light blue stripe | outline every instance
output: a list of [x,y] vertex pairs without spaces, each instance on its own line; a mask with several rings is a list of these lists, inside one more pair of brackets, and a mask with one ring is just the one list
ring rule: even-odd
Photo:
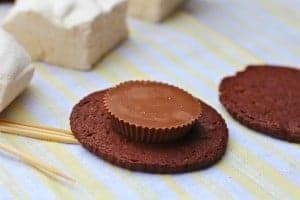
[[139,46],[136,43],[136,41],[133,41],[130,45],[135,51],[132,52],[132,51],[125,46],[117,50],[121,53],[121,54],[125,56],[127,60],[131,62],[134,67],[136,67],[143,71],[146,74],[151,77],[151,79],[163,81],[170,83],[172,82],[172,80],[168,75],[163,73],[159,73],[159,71],[157,68],[157,66],[153,66],[149,64],[146,60],[142,59],[137,52],[141,51],[140,50]]
[[[252,168],[250,164],[247,162],[247,158],[241,158],[229,152],[231,159],[234,159],[235,162],[232,162],[235,168],[240,169],[241,173],[243,171],[245,171],[241,166],[247,166],[249,167],[246,171],[246,174],[247,172],[249,178],[258,185],[265,191],[271,195],[274,200],[274,198],[283,199],[283,198],[288,196],[286,193],[282,192],[280,188],[269,180],[262,178],[263,176],[260,171],[256,171],[258,170]],[[263,179],[263,181],[260,181],[260,179]]]
[[[44,92],[45,94],[46,92],[48,101],[56,103],[55,104],[55,108],[53,103],[52,106],[51,104],[47,106],[51,106],[56,110],[53,111],[58,111],[64,108],[68,108],[66,109],[69,110],[71,109],[73,105],[71,105],[65,96],[59,93],[57,93],[57,89],[45,79],[43,79],[40,75],[36,75],[32,81],[32,86],[34,94],[34,95],[38,95],[40,99],[44,98]],[[29,97],[32,94],[28,94]],[[49,110],[52,110],[52,108],[49,108]],[[36,96],[33,97],[36,98]]]
[[[77,158],[81,160],[82,164],[89,170],[92,171],[94,176],[100,181],[109,187],[113,192],[120,199],[129,199],[136,200],[140,198],[137,193],[137,192],[127,185],[125,183],[117,174],[115,171],[120,169],[116,169],[116,167],[97,157],[93,155],[82,147],[75,147],[75,146],[69,148],[70,152],[72,152]],[[121,172],[117,172],[119,173],[123,173],[122,170]],[[132,177],[127,177],[128,179]]]
[[[219,58],[212,52],[206,48],[206,47],[184,33],[180,32],[179,32],[168,26],[149,25],[147,24],[142,23],[136,20],[132,20],[130,24],[132,24],[132,26],[137,27],[136,29],[141,31],[142,32],[154,32],[158,34],[154,34],[149,38],[158,38],[162,35],[166,35],[169,37],[164,39],[166,39],[170,38],[170,42],[174,43],[174,45],[179,42],[185,44],[191,48],[199,55],[199,59],[201,59],[203,54],[204,53],[208,60],[216,66],[222,65],[226,65],[227,68],[231,68],[232,72],[236,69],[234,67],[229,64],[228,64],[223,60]],[[223,70],[220,66],[220,71],[224,71]],[[201,37],[201,34],[199,34],[199,37]],[[188,55],[187,58],[191,58]]]
[[[79,92],[77,95],[82,97],[86,95],[86,93],[82,93],[87,91],[89,92],[93,92],[98,90],[105,89],[110,86],[109,85],[109,81],[108,83],[103,77],[97,75],[93,70],[89,71],[78,71],[55,66],[47,64],[43,64],[41,67],[45,70],[50,74],[55,74],[55,78],[57,78],[60,80],[65,80],[66,77],[66,82],[64,82],[68,88],[72,88],[72,92],[77,89],[78,86]],[[85,87],[80,86],[76,80],[78,80],[78,76],[84,82],[86,82]],[[96,69],[100,66],[95,66]]]
[[[298,171],[291,166],[289,166],[285,161],[281,159],[275,154],[270,150],[269,150],[262,146],[257,144],[258,143],[254,141],[253,137],[257,138],[258,140],[262,140],[266,139],[268,140],[272,140],[272,138],[265,138],[268,136],[260,135],[257,133],[253,132],[253,134],[251,137],[247,134],[242,132],[235,127],[231,126],[230,127],[231,133],[231,137],[238,141],[246,147],[244,148],[251,149],[252,154],[253,153],[277,170],[284,176],[290,180],[290,181],[299,186],[300,186],[300,181],[299,177],[294,176],[297,172]],[[289,145],[285,143],[281,145],[281,147]],[[299,160],[299,157],[295,157],[296,160]],[[269,146],[272,146],[271,142]],[[285,152],[288,153],[288,151]]]
[[[5,156],[4,157],[1,151],[2,156],[1,154],[0,158],[0,162],[3,168],[7,171],[11,172],[10,174],[12,179],[18,180],[22,180],[22,184],[20,185],[24,190],[28,192],[30,198],[34,199],[38,199],[39,195],[41,194],[45,194],[45,196],[49,197],[49,200],[53,200],[58,198],[57,197],[51,190],[50,191],[47,185],[38,179],[36,174],[32,171],[36,169],[33,169],[21,161],[18,160],[14,157],[9,155]],[[10,187],[14,187],[13,183]],[[1,139],[2,142],[6,139]],[[14,169],[13,171],[10,169]],[[13,147],[16,148],[18,147]],[[35,184],[38,183],[40,184]],[[2,193],[0,196],[1,197]]]
[[[244,10],[237,9],[232,7],[228,2],[223,2],[215,6],[217,10],[218,7],[218,15],[210,13],[207,15],[203,16],[198,13],[194,13],[194,16],[214,29],[227,36],[231,39],[257,56],[271,63],[277,62],[282,63],[285,57],[290,63],[293,62],[299,63],[299,56],[290,54],[294,52],[287,52],[285,46],[280,45],[275,42],[270,40],[267,33],[268,29],[266,28],[266,24],[268,24],[268,27],[273,24],[270,20],[259,20],[254,24],[252,23],[254,18],[260,14],[251,17],[245,14]],[[278,40],[284,38],[289,38],[287,33],[286,28],[281,27],[276,29],[269,29],[273,31],[268,34],[273,37],[280,33],[284,33],[285,37],[281,37],[277,38]],[[237,24],[235,20],[232,19],[232,15],[243,21],[242,22],[247,25],[240,28],[242,24]],[[265,47],[271,47],[277,55],[273,55],[262,49]],[[227,16],[226,19],[227,19],[226,23],[222,23],[218,19],[219,15]],[[202,6],[196,2],[192,5],[199,8]],[[294,46],[298,41],[291,40],[294,42],[289,45]],[[254,6],[254,4],[250,4],[244,7],[249,9],[249,6]],[[254,30],[246,30],[247,27],[249,27]],[[258,24],[263,22],[263,24]],[[231,18],[229,15],[230,12]]]
[[134,172],[135,177],[136,176],[140,179],[150,188],[155,192],[160,199],[170,199],[175,200],[179,199],[178,195],[168,186],[162,181],[160,175],[150,174],[144,173]]
[[[216,196],[209,191],[204,187],[203,187],[190,176],[192,175],[187,174],[184,174],[180,175],[173,175],[176,182],[184,188],[193,198],[194,199],[216,199]],[[199,175],[200,177],[200,174]]]
[[0,195],[1,193],[0,199],[3,200],[8,200],[13,199],[13,197],[11,193],[9,193],[11,192],[6,189],[8,188],[5,188],[4,183],[3,185],[4,180],[1,176],[1,173],[0,176]]
[[[246,4],[245,1],[243,13],[238,10],[233,13],[233,9],[227,6],[230,12],[241,20],[243,24],[248,24],[242,30],[241,28],[242,34],[252,33],[255,37],[250,37],[252,42],[266,46],[273,50],[279,56],[284,57],[289,60],[293,62],[299,62],[300,60],[298,56],[293,52],[288,50],[286,46],[294,46],[293,44],[300,42],[299,37],[297,37],[300,33],[296,34],[294,30],[292,35],[287,31],[290,27],[283,26],[285,27],[279,26],[278,20],[274,19],[274,20],[270,17],[265,14],[267,13],[255,4]],[[258,14],[254,15],[258,22],[254,25],[249,19],[249,15],[245,12],[248,7],[252,7],[258,11]],[[286,44],[279,43],[283,38],[285,43]],[[269,36],[275,39],[271,41],[268,36]],[[270,23],[270,21],[276,21],[276,23]],[[269,28],[265,28],[267,23],[269,23],[267,27]],[[277,31],[279,30],[285,30],[283,31]],[[275,40],[277,42],[272,42]],[[282,34],[281,36],[278,34]],[[289,41],[285,39],[289,39]]]
[[199,83],[200,79],[199,80],[195,78],[190,76],[187,72],[178,67],[176,67],[178,63],[175,63],[165,56],[161,54],[160,54],[153,48],[146,43],[142,41],[139,41],[140,48],[142,48],[144,52],[143,53],[148,55],[152,57],[152,61],[154,65],[162,66],[170,72],[176,75],[176,81],[179,82],[179,81],[189,85],[189,86],[194,85],[198,82],[199,84],[197,85],[198,89],[197,91],[205,92],[205,97],[209,97],[210,98],[214,95],[213,91],[209,90],[207,90],[207,86],[203,84]]
[[229,176],[225,174],[221,171],[217,169],[210,168],[205,171],[201,172],[198,173],[201,175],[202,175],[208,179],[214,181],[224,188],[234,199],[240,199],[241,196],[243,196],[243,199],[251,200],[256,199],[253,197],[253,193],[250,192],[252,191],[248,191],[240,185]]

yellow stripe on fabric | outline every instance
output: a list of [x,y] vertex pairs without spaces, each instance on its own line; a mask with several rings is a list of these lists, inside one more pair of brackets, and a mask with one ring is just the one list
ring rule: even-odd
[[180,198],[181,199],[185,200],[188,199],[193,199],[191,195],[184,190],[180,185],[180,184],[177,183],[171,175],[160,175],[160,179],[164,181],[163,182],[167,184],[169,187],[173,189]]
[[[210,176],[206,175],[206,174],[205,170],[203,173],[191,174],[191,175],[196,182],[201,185],[203,185],[203,184],[208,186],[207,188],[211,193],[212,194],[217,198],[215,199],[222,199],[226,198],[226,200],[232,200],[234,199],[232,195],[222,186],[216,182],[212,180],[211,180]],[[222,190],[219,189],[221,188]]]
[[[183,38],[182,40],[180,37],[173,36],[172,34],[164,33],[162,34],[168,34],[168,39],[171,41],[176,41],[176,48],[181,49],[179,50],[183,51],[186,55],[187,53],[186,51],[191,51],[192,52],[190,53],[194,53],[191,55],[189,54],[190,52],[188,52],[188,54],[189,57],[194,56],[198,57],[197,58],[201,56],[201,64],[204,66],[209,66],[209,70],[218,75],[221,75],[225,73],[225,70],[221,67],[215,66],[210,63],[209,59],[204,56],[203,58],[201,54],[195,54],[193,49],[191,50],[191,48],[189,45],[189,43],[185,42]],[[150,28],[149,28],[151,32],[162,31],[162,33],[164,29],[161,29],[155,25],[147,24]],[[139,34],[140,35],[147,37],[144,33],[144,32],[145,31],[149,31],[148,29],[144,30],[143,33]],[[131,32],[135,33],[138,31],[135,29],[131,29]],[[132,50],[132,46],[133,45],[129,46]],[[133,36],[134,38],[134,33]],[[150,37],[149,39],[151,39]]]
[[[64,199],[77,199],[77,197],[70,188],[69,185],[64,185],[62,182],[52,181],[56,179],[50,179],[39,172],[35,171],[34,173],[38,176],[42,183],[48,185],[49,190],[54,190],[56,195],[58,195],[58,197],[62,197]],[[31,123],[37,123],[38,119],[35,118],[29,111],[25,109],[23,105],[18,102],[15,102],[13,107],[9,107],[9,113],[7,116],[8,119],[11,119],[15,121],[19,121]],[[59,147],[64,145],[60,144],[55,144],[55,143],[39,141],[41,146],[45,147],[45,149],[47,145],[48,152],[52,152],[48,150],[52,148],[57,149],[58,153],[54,153],[54,157],[57,158],[61,155],[57,154],[62,152],[59,149],[61,148]],[[33,155],[42,150],[36,151],[38,147],[34,147],[32,144],[32,149],[30,150]],[[24,144],[15,144],[20,147],[18,148],[23,147],[24,149]],[[75,191],[78,189],[70,187]],[[62,160],[65,159],[64,157]],[[77,180],[79,179],[74,178]],[[69,168],[68,171],[70,171]]]
[[[70,91],[74,90],[77,90],[77,88],[83,88],[88,91],[93,91],[94,87],[94,85],[90,83],[88,78],[81,78],[79,84],[80,82],[80,85],[74,84],[72,88],[70,88],[66,85],[63,84],[66,89],[67,87]],[[63,71],[58,73],[60,73],[64,74],[64,73],[68,74],[68,76],[71,80],[76,79],[78,78],[76,77],[82,77],[85,73],[89,74],[90,72],[76,70],[68,69],[60,69]],[[51,72],[51,73],[44,69],[49,68],[53,67],[51,66],[46,66],[46,67],[43,65],[40,66],[36,65],[36,67],[38,67],[42,68],[44,74],[55,75],[55,72]],[[76,99],[77,100],[79,100],[77,96],[77,98],[73,95],[72,100]],[[62,88],[58,85],[61,85],[61,83],[57,83],[59,84],[55,87]],[[51,80],[47,80],[45,81],[49,81]],[[68,128],[70,127],[68,126],[67,126]],[[58,71],[57,68],[56,70]],[[64,67],[60,67],[62,68]]]
[[[140,70],[140,68],[136,67],[132,67],[131,63],[127,60],[125,58],[124,60],[122,55],[118,53],[112,54],[112,57],[113,55],[111,62],[113,62],[117,59],[120,64],[120,66],[116,66],[112,69],[115,71],[119,71],[121,67],[122,69],[124,66],[125,71],[129,72],[130,75],[132,75],[132,78],[141,80],[150,79],[149,75]],[[130,77],[126,77],[127,80]],[[140,67],[142,67],[141,65]]]
[[294,199],[296,199],[300,197],[300,193],[299,186],[294,185],[294,184],[289,181],[286,180],[286,178],[270,165],[259,159],[251,152],[244,147],[243,145],[235,143],[236,147],[235,149],[234,147],[234,154],[241,158],[242,158],[245,163],[245,164],[250,166],[257,171],[261,171],[265,177],[267,177],[276,185],[284,191],[285,191],[286,195],[291,197]]
[[[60,159],[59,159],[63,164],[64,162],[64,166],[71,166],[77,171],[73,171],[72,174],[76,174],[76,172],[80,172],[85,171],[85,176],[80,175],[81,178],[78,179],[83,179],[91,186],[95,185],[100,189],[96,190],[103,193],[101,193],[103,197],[113,198],[113,196],[110,190],[103,185],[97,180],[94,177],[88,170],[82,170],[85,169],[75,157],[71,156],[71,154],[64,149],[63,145],[58,145],[58,147],[53,148],[53,144],[50,144],[46,143],[42,145],[44,146],[57,157],[58,157],[59,154]],[[59,80],[53,77],[52,77],[48,79],[49,75],[42,69],[38,69],[40,75],[43,74],[46,80],[50,79],[51,83],[53,82],[57,83],[55,84],[56,88],[61,86],[63,88],[57,88],[61,90],[66,87],[62,83],[61,85]],[[42,105],[46,106],[49,104],[53,104],[54,102],[47,102],[46,98],[44,98],[42,102],[41,101]],[[64,90],[63,90],[65,94],[69,93],[67,89],[66,89]],[[32,122],[36,122],[36,120],[32,118],[30,121],[32,124]],[[65,163],[71,163],[70,165],[66,165]],[[92,194],[94,190],[93,190],[89,192]],[[61,151],[57,150],[61,148]],[[69,158],[66,161],[65,158]],[[74,97],[73,94],[72,97]]]
[[[230,16],[237,26],[231,26],[231,29],[236,31],[238,34],[238,30],[239,32],[241,26],[250,32],[256,33],[258,32],[256,28],[257,27],[252,27],[247,23],[240,18],[239,17],[236,13],[231,12],[225,9],[223,9],[227,16]],[[283,45],[282,42],[276,38],[272,38],[272,35],[269,34],[268,36],[268,40],[276,41],[275,45],[276,44],[280,44],[286,51],[287,49],[290,54],[294,54],[295,51],[292,46],[289,46],[284,43]],[[276,54],[273,48],[272,48],[268,45],[263,45],[265,46],[261,46],[258,48],[262,49],[270,54],[271,52],[272,56],[278,57],[279,56],[280,56],[277,52]],[[245,5],[244,7],[237,3],[236,4],[234,0],[230,2],[233,3],[235,3],[235,6],[241,10],[242,10],[245,12],[247,12],[247,10],[245,10]],[[285,60],[284,63],[290,63],[289,60]],[[253,18],[255,17],[259,19],[256,20],[261,20],[258,18],[258,14],[257,16],[252,16]],[[251,11],[248,11],[250,16],[251,12]],[[281,55],[281,60],[283,59]]]
[[122,181],[137,193],[140,199],[151,199],[155,200],[159,199],[159,198],[147,185],[131,172],[126,173],[120,169],[117,169],[117,166],[113,168],[111,168],[114,173],[119,177],[120,177]]
[[[6,110],[6,118],[11,118],[15,120],[20,119],[20,121],[26,119],[27,121],[28,117],[27,113],[23,112],[20,112],[23,110],[21,105],[18,98],[13,104],[13,106],[8,107]],[[22,152],[30,152],[30,154],[34,154],[38,152],[40,151],[34,151],[31,147],[27,147],[27,145],[24,140],[24,138],[20,138],[19,136],[11,135],[2,135],[8,142],[11,145],[20,150],[22,150]],[[44,183],[46,187],[48,187],[50,191],[53,190],[53,194],[57,194],[58,193],[62,195],[63,197],[66,191],[67,190],[63,190],[62,191],[63,187],[58,187],[53,182],[49,180],[49,178],[39,172],[35,170],[31,171],[36,177],[39,180]],[[20,190],[22,191],[22,195],[28,196],[27,200],[28,198],[29,200],[29,195],[26,190],[26,192],[25,193],[25,189]],[[71,196],[67,196],[65,197],[69,197]],[[14,184],[17,185],[17,183]]]
[[[58,187],[58,185],[49,179],[47,175],[43,174],[35,169],[31,171],[41,183],[42,182],[51,192],[52,189],[53,194],[57,196],[57,197],[70,198],[70,196],[67,196],[65,195],[68,190],[65,190],[68,188],[64,187]],[[14,135],[8,135],[4,137],[9,141],[9,144],[22,151],[23,152],[29,153],[32,155],[33,155],[40,151],[35,151],[35,150],[28,147],[22,139],[25,139]],[[23,113],[19,112],[20,111],[23,109],[21,108],[22,109],[18,109],[17,112],[14,112],[14,114],[18,115],[18,118],[22,118],[24,117]],[[14,103],[15,108],[19,108],[19,107],[18,103]],[[76,197],[72,195],[72,199],[74,199]],[[23,193],[23,191],[21,194],[22,197]],[[30,199],[29,197],[26,199]],[[25,189],[22,190],[25,191]],[[57,195],[58,193],[59,195],[59,196]]]
[[54,76],[54,75],[49,74],[45,71],[43,67],[38,66],[37,65],[36,70],[39,74],[45,75],[43,76],[47,79],[46,80],[50,81],[52,85],[59,89],[60,91],[64,91],[65,95],[69,96],[73,102],[77,100],[77,97],[73,94],[69,88],[68,88],[55,77]]
[[[132,71],[132,68],[138,69],[140,67],[138,66],[137,66],[125,59],[127,58],[121,55],[115,55],[119,58],[118,59],[114,61],[117,63],[117,62],[123,65],[124,66],[121,66],[119,70],[127,70]],[[142,73],[142,75],[137,75],[133,77],[144,77],[144,79],[149,80],[149,79],[153,79],[153,76],[150,76],[152,75],[145,72],[140,71],[139,73]],[[164,68],[160,68],[158,69],[159,64],[157,65],[153,65],[153,68],[158,70],[167,76],[169,72],[170,71],[165,70]],[[144,53],[142,52],[136,52],[136,54],[142,55],[139,53]],[[180,76],[176,76],[176,79],[180,79]],[[148,60],[147,62],[152,63],[152,60]],[[132,49],[132,47],[127,47],[130,49]],[[110,71],[108,68],[107,71]],[[142,69],[141,67],[140,69]],[[120,78],[122,78],[121,76]],[[125,64],[126,63],[128,64]]]
[[[158,72],[166,76],[166,77],[170,77],[177,82],[179,82],[179,80],[183,80],[181,81],[180,82],[180,86],[186,88],[190,88],[190,85],[187,85],[184,81],[183,77],[182,77],[167,69],[159,63],[154,59],[149,57],[142,51],[137,51],[136,54],[137,55],[141,58],[147,61],[148,64],[151,64],[152,68]],[[199,94],[197,95],[201,94],[201,91],[197,90],[197,93],[195,90],[191,91],[190,90],[188,91],[194,94]],[[137,68],[140,66],[137,66],[132,63],[129,63],[131,64],[127,66],[133,68]],[[146,76],[145,79],[153,79],[153,75],[152,77],[151,74],[147,74],[147,78]],[[119,59],[121,62],[127,58],[123,58],[120,54],[119,57]],[[137,49],[131,48],[133,47],[127,47],[133,52]],[[117,62],[116,60],[115,62]],[[172,76],[171,75],[172,73]]]
[[[297,30],[298,31],[300,31],[299,23],[300,17],[299,12],[296,12],[289,7],[290,4],[282,3],[280,5],[275,1],[270,2],[268,1],[254,0],[253,3],[255,2],[258,5],[262,7],[271,14],[282,22],[289,26],[290,27]],[[292,1],[289,2],[292,3]]]
[[[97,180],[93,174],[86,168],[82,165],[80,161],[76,158],[62,145],[56,145],[56,147],[50,144],[46,143],[42,145],[49,150],[48,151],[55,155],[58,159],[72,174],[81,184],[86,186],[86,190],[96,198],[101,195],[104,198],[115,199],[115,196],[112,191]],[[55,82],[54,87],[63,92],[65,96],[67,96],[70,101],[75,102],[76,97],[67,87],[62,84],[60,80],[48,74],[41,66],[38,71],[39,75],[40,75],[46,80],[51,82]],[[54,104],[54,102],[47,102],[47,98],[43,98],[43,101],[40,102],[41,104],[46,106],[48,104]],[[65,125],[61,121],[59,125]],[[97,190],[93,190],[96,186]],[[33,119],[35,123],[36,120]],[[60,117],[56,119],[60,119]],[[84,174],[81,172],[85,172]]]
[[[224,112],[222,112],[224,117],[231,120],[235,125],[235,127],[238,131],[247,133],[249,137],[261,146],[268,150],[269,151],[274,155],[275,155],[285,162],[291,167],[295,169],[295,171],[300,171],[300,167],[299,163],[300,157],[298,158],[292,159],[294,158],[290,158],[290,155],[280,150],[274,145],[266,140],[257,138],[253,131],[249,129],[244,127],[233,119],[226,111]],[[298,144],[294,144],[296,147],[297,145]],[[292,145],[292,144],[288,144],[291,145]]]
[[[138,185],[141,186],[143,186],[144,191],[136,190],[136,191],[140,196],[142,198],[150,197],[152,199],[158,199],[158,198],[154,192],[149,189],[151,188],[147,188],[145,184],[144,184],[136,178],[134,179],[135,183],[131,182],[133,181],[133,179],[129,179],[126,177],[124,175],[113,168],[112,169],[112,170],[116,176],[119,176],[121,180],[132,188],[136,188],[137,190]],[[66,93],[64,88],[56,88],[60,91],[63,92],[66,97],[69,101],[73,101],[72,100],[73,93],[71,91],[72,95],[70,97],[67,92]],[[54,80],[50,80],[58,82],[58,85],[62,85],[61,80],[57,79]],[[40,75],[44,76],[46,75],[44,70],[40,70]],[[80,78],[79,76],[75,77],[77,78],[73,77],[73,80],[77,82]],[[41,102],[42,105],[45,102]],[[56,87],[57,87],[57,85],[53,86]],[[54,103],[53,101],[52,103]]]
[[[162,54],[166,55],[166,57],[167,57],[180,68],[183,69],[188,72],[195,75],[196,76],[206,83],[211,89],[215,90],[218,89],[214,87],[214,84],[212,80],[208,78],[198,71],[191,67],[187,65],[167,50],[168,49],[161,48],[161,46],[156,42],[147,37],[143,37],[143,34],[140,34],[136,31],[132,30],[131,32],[133,37],[138,38],[136,39],[142,38],[142,40],[147,42],[148,44],[152,43],[151,44],[150,46],[154,47],[156,50]],[[183,65],[184,67],[184,68],[182,67]]]
[[24,196],[26,196],[23,198],[27,200],[29,199],[29,195],[26,190],[25,190],[18,184],[16,180],[12,178],[11,173],[6,170],[3,166],[0,166],[0,177],[2,177],[1,184],[8,190],[9,194],[15,198],[15,199],[19,199]]
[[[116,77],[110,76],[109,82],[113,84],[119,83],[120,81],[124,81],[123,78],[125,78],[127,80],[134,78],[132,79],[139,79],[143,80],[151,78],[146,74],[144,73],[138,68],[133,68],[129,66],[133,65],[127,60],[123,58],[123,56],[116,52],[112,52],[104,61],[104,62],[99,63],[95,69],[94,70],[95,73],[99,74],[104,73],[108,71],[121,71],[122,74],[122,70],[125,71],[124,69],[132,75],[132,77]],[[110,62],[115,64],[112,66],[108,66]]]
[[[284,178],[286,177],[279,176],[281,177],[281,180],[286,180]],[[280,182],[282,181],[278,181],[278,183]],[[284,182],[289,183],[287,181]],[[286,187],[286,189],[287,189],[287,188]]]
[[[63,121],[68,121],[69,116],[62,115],[61,107],[57,105],[54,104],[54,102],[49,102],[49,101],[41,91],[41,90],[32,87],[31,89],[30,87],[30,96],[36,100],[38,102],[48,102],[46,105],[45,103],[42,105],[45,110],[47,110],[47,114],[48,114],[55,119],[60,119],[61,123]],[[68,130],[70,129],[69,124],[60,124],[63,129],[67,129]],[[29,121],[28,121],[29,124],[33,123]],[[62,117],[65,117],[63,120]],[[27,119],[22,119],[25,120]]]
[[[246,187],[252,194],[252,195],[256,197],[256,199],[262,199],[264,200],[277,198],[272,194],[270,193],[274,191],[269,191],[261,186],[259,183],[262,183],[247,176],[243,176],[243,174],[248,174],[249,172],[245,170],[243,170],[243,166],[241,165],[240,165],[237,167],[232,164],[233,163],[228,163],[228,165],[223,165],[219,167],[222,168],[223,168],[227,175],[235,180],[238,180],[238,183],[243,186],[248,186]],[[228,150],[227,156],[228,160],[235,160],[230,156],[228,155],[233,154],[232,151],[234,150]]]
[[[289,16],[285,14],[281,15],[277,15],[277,13],[272,10],[276,3],[266,5],[264,1],[259,2],[261,3],[257,2],[255,3],[259,4],[257,5],[261,7],[267,12],[274,17],[280,21],[284,24],[287,25],[290,30],[294,32],[298,32],[298,35],[300,35],[300,28],[299,24],[300,18],[298,18],[298,21],[296,20],[298,23],[293,23],[290,19],[286,19],[287,16]],[[296,52],[299,53],[299,46],[294,43],[292,44],[294,45],[287,45],[289,44],[283,41],[287,39],[287,38],[278,38],[271,39],[272,35],[269,34],[268,37],[269,40],[273,40],[276,44],[280,44],[283,50],[287,51],[289,53],[287,54],[292,54],[298,56],[300,55],[298,54],[294,53]],[[288,12],[286,8],[284,10],[282,6],[280,6],[280,9],[285,11],[285,13]],[[253,29],[249,31],[258,31],[254,29],[256,28]],[[287,62],[288,64],[292,64],[293,63]],[[294,12],[290,12],[289,14],[293,13]],[[277,10],[278,12],[278,7]]]
[[272,185],[274,189],[277,188],[278,190],[276,191],[271,191],[277,193],[279,192],[279,188],[283,191],[284,191],[284,196],[287,197],[295,199],[300,196],[299,186],[297,186],[290,182],[284,179],[284,176],[277,171],[271,166],[263,161],[259,159],[252,153],[247,149],[242,146],[244,145],[236,144],[237,148],[234,148],[234,154],[238,156],[244,162],[242,162],[244,170],[249,171],[252,169],[259,173],[259,174],[263,174],[264,177],[261,177],[258,175],[255,177],[257,182],[263,181],[265,176],[268,177],[273,185]]
[[[184,33],[206,47],[209,51],[231,64],[238,69],[242,69],[244,65],[249,63],[249,61],[254,62],[263,62],[256,57],[252,55],[245,49],[239,47],[229,39],[212,29],[201,23],[195,18],[187,14],[182,12],[178,12],[176,16],[176,20],[170,20],[166,22],[166,25],[182,33]],[[226,49],[234,50],[235,55],[229,55],[225,49],[220,49],[220,46],[216,46],[223,44]],[[193,24],[193,29],[190,29],[185,26],[185,24]],[[218,41],[214,41],[217,36]]]
[[[177,31],[185,34],[189,37],[203,45],[212,53],[228,64],[231,65],[238,70],[243,70],[245,65],[249,64],[249,62],[257,62],[262,63],[263,61],[249,53],[248,51],[238,46],[232,41],[214,30],[201,23],[194,18],[184,13],[179,13],[177,18],[176,16],[176,22],[170,19],[167,23],[167,25]],[[218,43],[225,46],[229,49],[234,50],[235,54],[240,54],[239,56],[235,55],[227,55],[225,50],[220,50],[212,45],[212,40],[216,40],[213,43]],[[193,29],[190,29],[180,24],[186,24],[188,23],[193,24]],[[182,20],[186,23],[175,23]],[[205,38],[199,37],[203,35],[205,37],[209,36],[209,38]],[[199,36],[198,33],[203,33]],[[198,61],[201,62],[201,60]],[[217,37],[217,42],[216,39]]]
[[[46,142],[40,141],[40,144],[50,153],[58,160],[56,161],[61,163],[68,172],[80,185],[84,185],[86,190],[96,199],[100,197],[106,199],[116,199],[113,193],[105,186],[98,181],[89,170],[88,170],[70,153],[65,149],[67,145],[51,143],[52,142]],[[26,121],[32,123],[38,123],[38,119],[37,119],[21,105],[15,105],[13,109],[13,113],[18,113],[9,118],[19,121]],[[71,191],[65,195],[73,196],[73,194]],[[59,185],[60,187],[65,188],[65,185]],[[97,190],[93,189],[97,187]]]

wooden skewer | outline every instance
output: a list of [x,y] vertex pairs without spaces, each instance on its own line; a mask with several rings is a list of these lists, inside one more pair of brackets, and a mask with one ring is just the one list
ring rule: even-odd
[[57,169],[52,166],[45,164],[40,161],[13,148],[6,145],[0,143],[0,149],[1,149],[14,155],[18,157],[25,162],[36,168],[37,168],[48,171],[54,174],[72,182],[75,183],[76,181],[72,178],[68,176],[61,172]]
[[42,132],[46,134],[60,136],[70,137],[72,138],[74,137],[70,134],[66,134],[61,132],[46,130],[47,129],[42,129],[33,127],[25,126],[14,124],[4,123],[0,122],[0,126],[10,127],[14,128],[18,128],[24,130],[36,132]]
[[28,130],[39,131],[50,134],[54,135],[65,136],[69,137],[74,135],[71,133],[65,133],[68,131],[58,129],[56,130],[49,130],[48,127],[42,128],[44,127],[39,127],[28,125],[17,123],[13,122],[3,121],[0,120],[0,125],[5,126],[11,127],[24,129]]
[[46,131],[50,133],[56,134],[58,133],[60,134],[73,135],[73,133],[69,131],[61,129],[46,127],[34,125],[26,124],[17,122],[13,122],[5,120],[0,120],[0,124],[10,125],[13,126],[22,128],[26,128],[40,130]]
[[25,129],[17,127],[15,127],[0,125],[0,131],[11,134],[19,135],[27,137],[49,141],[64,143],[71,144],[79,144],[79,143],[75,138],[74,136],[68,135],[70,136],[64,135],[55,135],[47,133],[40,131]]

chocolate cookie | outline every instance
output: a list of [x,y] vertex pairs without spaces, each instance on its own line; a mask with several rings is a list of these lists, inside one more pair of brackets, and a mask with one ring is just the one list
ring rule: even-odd
[[234,76],[223,79],[220,85],[220,99],[222,103],[231,115],[240,122],[250,128],[269,135],[278,138],[292,142],[300,142],[300,70],[284,67],[263,65],[261,66],[250,66],[244,71],[238,73]]
[[157,144],[148,144],[132,142],[117,132],[113,128],[110,117],[105,108],[103,103],[103,99],[106,91],[99,91],[86,97],[77,104],[73,109],[70,119],[71,128],[75,136],[83,146],[93,153],[112,163],[128,169],[154,173],[177,173],[195,170],[206,167],[219,161],[225,152],[228,139],[228,131],[225,122],[217,112],[209,106],[202,102],[203,115],[197,121],[192,130],[183,138],[177,141],[171,143]]

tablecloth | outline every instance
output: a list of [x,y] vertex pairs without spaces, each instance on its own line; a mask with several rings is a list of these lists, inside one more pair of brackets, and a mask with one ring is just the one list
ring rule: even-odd
[[[125,80],[136,79],[147,79],[164,81],[182,87],[214,107],[226,120],[229,130],[230,138],[226,154],[222,160],[208,169],[195,172],[175,175],[155,175],[129,171],[112,165],[94,156],[79,145],[66,145],[40,141],[22,137],[1,134],[0,142],[5,143],[55,166],[78,181],[75,185],[58,180],[44,174],[3,152],[0,152],[0,199],[132,199],[285,199],[300,199],[300,146],[265,136],[242,126],[230,117],[218,100],[218,85],[222,77],[233,74],[251,63],[265,63],[300,66],[300,0],[192,0],[182,9],[161,24],[155,24],[131,18],[128,20],[130,31],[130,39],[113,51],[90,72],[82,72],[69,70],[41,63],[36,63],[36,73],[32,82],[28,89],[2,113],[0,117],[11,120],[45,125],[60,128],[69,129],[69,116],[73,105],[90,92],[106,88]],[[10,6],[3,3],[0,7],[0,16],[2,20]]]

